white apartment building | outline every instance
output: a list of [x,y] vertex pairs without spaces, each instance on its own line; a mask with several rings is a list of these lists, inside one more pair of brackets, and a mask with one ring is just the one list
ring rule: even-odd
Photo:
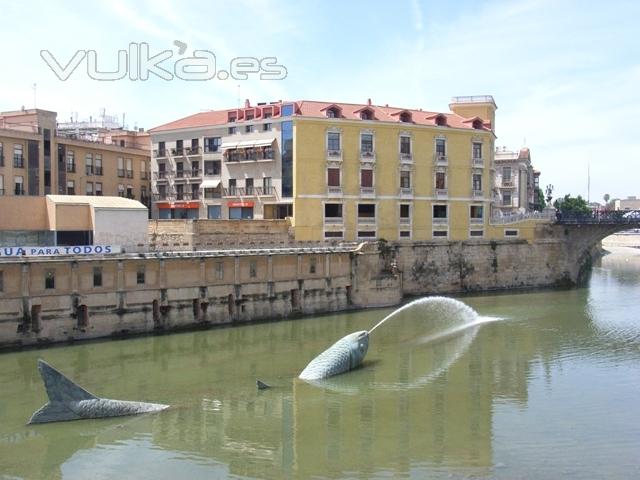
[[522,213],[534,210],[536,198],[535,189],[538,185],[539,172],[535,171],[531,163],[531,157],[529,149],[525,147],[517,151],[509,150],[505,147],[496,147],[493,166],[494,170],[494,215],[508,215],[516,213]]

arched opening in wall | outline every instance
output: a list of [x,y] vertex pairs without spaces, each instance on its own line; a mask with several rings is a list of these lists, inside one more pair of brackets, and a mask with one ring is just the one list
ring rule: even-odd
[[198,299],[193,299],[192,306],[192,308],[194,320],[198,321],[200,318],[200,300]]
[[292,310],[299,310],[300,308],[300,293],[299,289],[292,289],[290,293],[291,297],[291,304]]
[[160,321],[160,312],[159,303],[157,299],[152,301],[152,313],[154,325],[157,325]]
[[88,314],[88,309],[87,305],[79,305],[77,308],[77,328],[82,329],[87,327],[89,319]]
[[235,307],[233,294],[229,294],[228,297],[228,310],[229,316],[232,320],[233,319],[235,314]]
[[39,332],[41,328],[41,305],[32,305],[31,310],[31,330],[34,332]]

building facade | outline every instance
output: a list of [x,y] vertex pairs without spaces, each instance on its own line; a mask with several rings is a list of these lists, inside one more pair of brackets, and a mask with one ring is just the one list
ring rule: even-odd
[[0,113],[0,195],[15,196],[40,196],[52,194],[75,195],[119,196],[138,200],[148,205],[150,201],[150,155],[148,145],[148,135],[137,132],[114,131],[108,140],[104,137],[88,140],[64,135],[57,130],[57,113],[38,109]]
[[526,212],[536,209],[537,198],[534,190],[539,187],[538,181],[540,173],[534,170],[531,161],[531,155],[529,149],[524,147],[518,151],[510,151],[506,147],[496,148],[494,162],[495,169],[494,190],[496,201],[493,208],[497,215],[507,215]]
[[280,103],[251,106],[247,100],[244,108],[223,111],[205,112],[150,129],[153,151],[153,218],[264,219],[284,218],[292,214],[291,155],[292,134],[290,122],[283,121]]

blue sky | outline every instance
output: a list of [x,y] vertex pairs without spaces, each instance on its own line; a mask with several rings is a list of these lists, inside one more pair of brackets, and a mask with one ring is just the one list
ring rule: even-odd
[[[617,0],[607,2],[562,0],[420,1],[308,1],[252,0],[188,2],[165,0],[130,2],[111,0],[90,5],[85,2],[13,2],[3,5],[3,28],[0,32],[4,70],[0,92],[0,111],[33,106],[35,82],[37,107],[58,111],[61,120],[75,113],[83,120],[105,108],[109,114],[126,115],[127,125],[149,128],[198,111],[231,107],[247,98],[254,102],[284,99],[314,99],[364,103],[370,97],[374,103],[445,111],[452,95],[492,94],[499,106],[496,122],[497,144],[516,149],[525,144],[531,149],[534,165],[542,171],[541,184],[555,184],[555,194],[587,194],[587,164],[591,171],[591,200],[601,200],[605,192],[617,198],[640,194],[640,150],[636,136],[640,99],[640,35],[637,28],[640,2]],[[103,82],[88,78],[84,61],[67,81],[60,81],[39,56],[44,48],[65,64],[77,50],[95,50],[105,70],[116,65],[118,49],[127,49],[129,42],[148,42],[152,54],[169,48],[179,57],[174,40],[187,43],[187,55],[195,49],[214,51],[219,68],[236,56],[276,57],[289,73],[282,81],[216,79],[204,82],[151,78],[145,82],[126,80]]]

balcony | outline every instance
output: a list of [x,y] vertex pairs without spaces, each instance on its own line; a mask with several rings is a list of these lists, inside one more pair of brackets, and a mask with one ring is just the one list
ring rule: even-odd
[[133,176],[133,170],[131,170],[127,169],[126,172],[126,178],[131,179],[135,178]]
[[342,161],[342,150],[336,150],[328,149],[327,152],[327,161]]
[[444,154],[440,153],[436,153],[435,155],[434,153],[434,164],[437,166],[448,166],[448,156]]
[[154,157],[157,158],[165,158],[167,157],[167,153],[166,149],[155,149],[154,152]]
[[401,187],[399,193],[400,197],[405,198],[412,198],[414,193],[412,187]]
[[437,199],[444,199],[448,197],[448,189],[444,188],[437,188],[435,191],[435,195]]
[[197,146],[193,146],[191,147],[186,147],[185,150],[185,154],[188,156],[199,155],[202,151],[201,147]]
[[86,165],[85,170],[85,175],[89,176],[93,176],[94,172],[94,170],[92,166],[90,165]]
[[275,187],[271,186],[267,187],[254,187],[255,192],[257,196],[276,196],[276,191]]
[[479,158],[476,157],[472,158],[472,166],[478,168],[484,168],[484,160],[483,158]]
[[358,217],[357,220],[358,225],[375,225],[376,223],[376,218],[375,216],[373,217]]
[[178,169],[175,173],[175,180],[179,180],[183,179],[185,180],[190,177],[191,170],[182,170]]
[[151,197],[153,201],[173,201],[175,200],[175,196],[173,193],[169,192],[165,192],[163,193],[153,193]]
[[274,159],[274,153],[271,148],[262,150],[248,148],[246,149],[239,149],[227,150],[224,159],[226,163],[246,162],[263,161],[269,161]]
[[205,169],[204,174],[206,176],[220,176],[221,174],[221,173],[220,169]]
[[360,189],[360,195],[366,197],[370,197],[375,196],[375,188],[373,187],[365,187],[361,186]]
[[182,148],[173,148],[170,150],[172,156],[183,156],[185,153],[185,149],[181,147]]
[[364,163],[375,163],[376,159],[376,153],[371,150],[361,150],[360,153],[360,161]]
[[98,166],[94,167],[94,175],[98,176],[102,176],[103,174],[103,170],[102,166]]
[[174,173],[172,170],[161,170],[154,173],[155,180],[156,179],[160,181],[164,181],[168,180],[170,176]]
[[242,187],[227,187],[229,188],[224,188],[224,196],[227,197],[241,197],[246,196],[245,189]]
[[179,201],[183,201],[198,200],[200,195],[196,192],[178,192],[180,191],[176,192],[176,200]]
[[125,170],[123,169],[117,169],[117,176],[120,178],[124,178],[125,176]]
[[501,187],[504,188],[515,188],[515,184],[513,180],[507,180],[503,179],[501,183]]
[[342,187],[340,186],[328,186],[327,188],[327,192],[329,196],[342,196]]
[[484,197],[484,192],[481,190],[473,190],[472,193],[472,198],[475,199],[483,199]]
[[400,152],[399,155],[399,159],[401,164],[412,164],[413,162],[413,158],[411,153],[404,153]]

